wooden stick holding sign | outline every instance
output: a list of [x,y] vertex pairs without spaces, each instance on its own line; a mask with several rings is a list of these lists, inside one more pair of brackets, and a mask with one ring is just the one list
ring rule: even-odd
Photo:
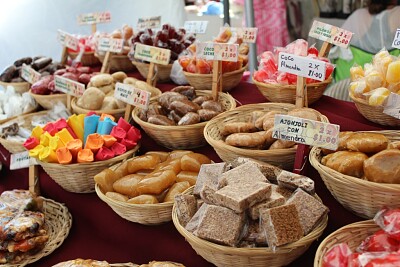
[[110,71],[111,64],[110,63],[112,58],[115,54],[116,53],[122,53],[123,49],[123,44],[124,40],[122,39],[106,38],[100,38],[99,42],[98,43],[98,50],[106,52],[105,55],[104,59],[102,64],[101,73],[109,73]]
[[116,83],[115,89],[114,92],[114,96],[115,98],[124,102],[127,103],[127,107],[126,105],[124,120],[129,121],[129,120],[131,113],[132,106],[137,106],[143,109],[147,109],[149,104],[150,100],[151,93],[147,91],[138,89],[131,85],[130,84]]
[[68,54],[68,48],[72,49],[73,50],[78,50],[79,45],[79,41],[78,38],[75,37],[70,34],[60,30],[58,30],[58,38],[59,42],[63,45],[63,47],[60,64],[65,65],[67,64]]
[[82,96],[85,90],[85,85],[81,83],[74,81],[58,75],[55,75],[54,79],[55,85],[55,90],[62,92],[67,94],[67,108],[70,112],[71,110],[71,100],[72,96],[78,97]]
[[77,19],[79,25],[91,25],[91,30],[93,35],[97,30],[97,24],[100,23],[106,23],[111,22],[111,13],[108,11],[104,12],[99,12],[83,14],[80,14]]
[[25,152],[16,153],[12,153],[10,156],[10,164],[9,169],[11,170],[15,170],[20,169],[29,168],[29,178],[28,182],[29,186],[29,191],[38,195],[40,194],[39,181],[39,176],[38,169],[35,165],[37,164],[35,159],[29,157],[29,151],[23,151]]
[[[157,64],[168,65],[170,60],[171,52],[169,49],[165,49],[146,45],[139,43],[135,43],[134,48],[134,58],[137,59],[146,61],[150,63],[146,82],[150,85],[154,87],[156,86],[157,78]],[[153,73],[156,72],[156,74]]]

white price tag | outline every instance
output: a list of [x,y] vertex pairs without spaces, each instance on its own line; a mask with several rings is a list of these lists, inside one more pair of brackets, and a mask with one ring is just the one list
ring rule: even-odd
[[161,16],[153,16],[155,17],[144,18],[140,18],[138,19],[137,28],[139,30],[143,30],[147,28],[159,28],[161,24]]
[[185,29],[187,33],[204,34],[206,31],[208,23],[208,21],[185,21],[184,25],[184,29]]
[[12,154],[10,156],[10,170],[13,170],[27,168],[32,165],[37,165],[37,163],[35,159],[34,158],[30,158],[29,153],[29,151],[24,151],[24,152]]
[[278,58],[278,70],[284,72],[294,74],[298,76],[305,77],[321,81],[325,81],[326,65],[324,61],[323,61],[301,56],[297,56],[292,54],[281,52]]
[[273,132],[273,138],[285,140],[303,144],[325,148],[333,150],[337,149],[339,142],[340,125],[326,123],[285,115],[275,115],[275,120]]
[[353,33],[335,26],[318,21],[314,20],[314,21],[310,30],[309,35],[310,36],[320,40],[328,42],[333,44],[339,46],[346,48],[349,46]]
[[79,42],[78,38],[76,38],[70,34],[62,31],[60,30],[58,30],[58,39],[61,44],[73,50],[78,50]]
[[197,43],[196,46],[196,57],[201,58],[208,60],[217,60],[237,62],[238,60],[238,50],[239,46],[238,44],[218,43]]
[[395,35],[392,45],[393,49],[394,48],[400,49],[400,28],[396,31]]
[[169,49],[165,49],[147,45],[144,45],[139,43],[135,43],[134,54],[134,58],[146,61],[155,63],[156,64],[168,65],[170,60],[171,52]]
[[21,71],[21,77],[28,82],[32,84],[33,84],[40,80],[41,76],[41,74],[29,66],[25,64],[23,64]]
[[383,113],[389,115],[398,119],[400,119],[400,96],[399,94],[391,93],[390,94],[388,97],[387,102],[384,108]]
[[151,93],[147,91],[136,88],[129,84],[125,84],[117,82],[115,87],[114,96],[115,98],[124,102],[131,105],[140,107],[146,110],[149,104]]
[[234,33],[236,33],[238,37],[243,39],[243,42],[251,43],[255,43],[256,41],[257,34],[258,30],[258,28],[254,27],[245,27],[241,28],[229,27],[221,27],[220,30],[220,32],[227,30],[225,29],[229,29]]
[[105,11],[107,12],[97,12],[93,13],[81,14],[79,15],[77,20],[79,25],[89,24],[106,23],[111,22],[111,15],[110,11]]
[[98,45],[98,50],[103,51],[108,51],[116,53],[121,53],[123,50],[123,44],[124,40],[123,39],[105,38],[100,38]]
[[82,96],[85,90],[85,85],[81,83],[74,81],[58,75],[55,75],[54,81],[55,83],[55,89],[57,90],[77,97]]

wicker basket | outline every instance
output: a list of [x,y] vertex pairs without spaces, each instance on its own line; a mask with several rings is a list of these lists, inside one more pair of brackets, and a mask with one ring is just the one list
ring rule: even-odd
[[[213,74],[198,74],[194,73],[184,72],[184,74],[187,80],[191,86],[198,90],[211,90],[212,88],[212,78]],[[222,75],[222,88],[224,92],[230,91],[232,89],[238,85],[242,78],[243,74],[247,67],[247,66],[235,71],[224,73]]]
[[[140,125],[143,130],[153,139],[159,144],[170,149],[190,149],[203,146],[207,144],[203,134],[203,130],[207,122],[203,122],[191,125],[177,126],[166,126],[158,125],[146,122],[140,119],[138,115],[141,109],[137,107],[132,111],[132,116],[135,122]],[[219,93],[219,102],[223,105],[225,110],[230,110],[236,107],[235,99],[231,95],[224,93]],[[211,94],[211,91],[203,90],[196,90],[196,94],[200,96],[203,95],[207,95]],[[156,102],[156,99],[152,100]]]
[[364,117],[370,121],[377,123],[381,125],[400,127],[400,119],[398,119],[392,116],[383,113],[384,107],[382,106],[373,106],[369,105],[367,101],[363,99],[360,99],[349,93],[349,95],[352,100],[355,104],[358,110]]
[[135,154],[140,147],[139,143],[136,147],[130,150],[123,154],[113,158],[107,160],[88,163],[84,163],[66,164],[66,165],[55,163],[47,163],[37,160],[37,161],[51,178],[64,189],[67,191],[75,193],[90,193],[95,191],[95,183],[93,177],[97,174],[102,170],[122,161],[130,157]]
[[7,86],[10,86],[14,87],[15,91],[16,92],[21,94],[25,92],[29,91],[31,85],[27,82],[20,82],[16,83],[10,82],[4,82],[0,81],[0,86],[3,86],[5,90]]
[[[112,55],[112,56],[110,60],[110,71],[116,71],[131,72],[135,70],[136,69],[129,58],[128,55]],[[105,54],[101,55],[96,53],[95,55],[99,60],[103,65],[104,57],[105,59]]]
[[[253,79],[253,81],[258,88],[261,93],[271,102],[290,103],[294,104],[296,100],[296,85],[290,85],[270,84],[259,82]],[[330,78],[322,82],[317,83],[307,84],[307,92],[308,106],[321,98],[325,90],[332,80],[331,78]]]
[[[197,237],[180,225],[175,207],[174,205],[172,212],[172,219],[175,226],[179,232],[199,255],[208,261],[218,266],[233,266],[237,267],[241,266],[262,267],[266,266],[273,267],[283,266],[287,265],[303,254],[308,249],[312,242],[319,238],[322,234],[327,225],[328,219],[328,215],[325,216],[318,224],[313,231],[306,236],[295,242],[279,247],[274,251],[270,248],[238,248],[225,246],[213,243]],[[190,194],[193,190],[193,186],[183,193]]]
[[[81,61],[82,65],[87,66],[93,66],[100,65],[101,63],[99,59],[95,56],[95,52],[84,52],[81,58]],[[73,60],[77,57],[79,53],[68,52],[69,57]]]
[[[373,218],[379,209],[386,205],[395,206],[400,206],[400,184],[393,184],[377,183],[342,174],[332,169],[325,166],[320,163],[322,157],[320,148],[314,147],[311,151],[309,156],[311,164],[319,173],[326,186],[337,201],[343,205],[346,209],[363,218]],[[398,131],[379,131],[375,133],[381,133],[387,136],[391,140],[400,140],[400,135]]]
[[[228,145],[223,141],[223,137],[220,132],[220,126],[228,122],[247,122],[251,117],[251,113],[254,111],[263,111],[267,112],[273,110],[279,110],[286,113],[288,111],[295,108],[295,106],[291,104],[279,103],[263,103],[259,104],[250,104],[241,106],[230,111],[225,112],[215,117],[207,123],[204,129],[204,135],[207,142],[211,145],[222,160],[229,163],[239,157],[247,157],[263,161],[287,170],[292,170],[293,168],[296,152],[296,148],[269,150],[261,150],[240,148]],[[321,120],[328,123],[328,119],[325,116],[321,115]]]
[[[94,112],[98,115],[100,115],[104,113],[107,114],[114,116],[117,119],[121,117],[124,117],[125,112],[125,108],[121,108],[123,109],[104,110],[94,110]],[[78,114],[86,114],[92,111],[80,107],[76,104],[77,98],[73,98],[71,101],[71,108],[73,113]]]
[[[165,65],[157,64],[157,82],[161,82],[161,83],[170,81],[170,75],[172,67],[172,64]],[[132,63],[138,70],[144,79],[147,79],[147,77],[149,69],[150,64],[148,63],[141,62],[137,61],[132,61]]]
[[67,106],[67,94],[63,94],[43,95],[35,94],[30,91],[29,91],[32,96],[40,106],[41,106],[45,109],[52,109],[57,102],[60,102]]
[[336,244],[345,243],[354,251],[361,243],[368,236],[373,234],[380,229],[372,220],[368,220],[347,225],[339,229],[332,233],[323,240],[319,246],[316,253],[314,260],[314,267],[322,267],[322,262],[324,254],[331,248]]
[[1,264],[1,266],[6,267],[22,267],[37,261],[46,256],[50,254],[62,244],[68,235],[72,225],[72,217],[67,208],[64,204],[61,204],[50,199],[43,198],[43,212],[45,215],[45,225],[49,239],[44,248],[34,255],[30,255],[17,264]]

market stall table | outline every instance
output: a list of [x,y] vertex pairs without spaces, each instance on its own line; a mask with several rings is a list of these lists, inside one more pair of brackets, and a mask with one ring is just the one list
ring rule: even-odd
[[[152,260],[166,260],[179,262],[191,267],[204,266],[214,266],[198,255],[177,231],[172,222],[156,226],[146,226],[130,222],[122,218],[118,215],[94,193],[86,194],[80,194],[67,192],[54,182],[44,171],[40,168],[40,189],[43,196],[65,204],[73,216],[73,225],[68,237],[61,246],[51,254],[29,266],[51,266],[62,261],[78,258],[86,258],[102,260],[106,260],[111,263],[135,262],[139,264],[146,263]],[[336,201],[327,189],[316,171],[308,164],[306,168],[306,175],[312,178],[315,182],[317,193],[330,210],[328,225],[322,237],[310,247],[308,251],[289,266],[312,266],[316,250],[322,239],[330,233],[347,224],[362,220],[345,209]],[[320,100],[311,106],[328,117],[331,123],[339,124],[342,130],[373,130],[390,129],[368,121],[358,113],[353,103],[346,102],[323,96]],[[9,171],[10,154],[4,148],[0,146],[0,157],[3,164],[0,181],[0,192],[17,188],[28,189],[28,169]],[[242,82],[229,93],[241,104],[245,104],[265,102],[265,99],[254,84]],[[143,137],[139,155],[148,151],[160,150],[167,151],[167,149],[158,145],[142,131]],[[221,161],[211,146],[206,146],[193,151],[205,154],[217,163]],[[158,84],[159,88],[164,91],[174,88],[173,84]]]

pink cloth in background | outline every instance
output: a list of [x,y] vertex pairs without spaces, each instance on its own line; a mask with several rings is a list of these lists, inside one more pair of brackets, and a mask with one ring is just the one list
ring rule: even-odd
[[[257,40],[257,55],[258,55],[265,51],[272,51],[274,47],[279,46],[286,46],[290,42],[289,33],[287,27],[287,16],[285,0],[253,0],[254,16],[254,21],[255,25],[258,29]],[[235,3],[239,4],[244,6],[244,0],[235,0]],[[243,25],[245,25],[245,12],[243,15]]]

